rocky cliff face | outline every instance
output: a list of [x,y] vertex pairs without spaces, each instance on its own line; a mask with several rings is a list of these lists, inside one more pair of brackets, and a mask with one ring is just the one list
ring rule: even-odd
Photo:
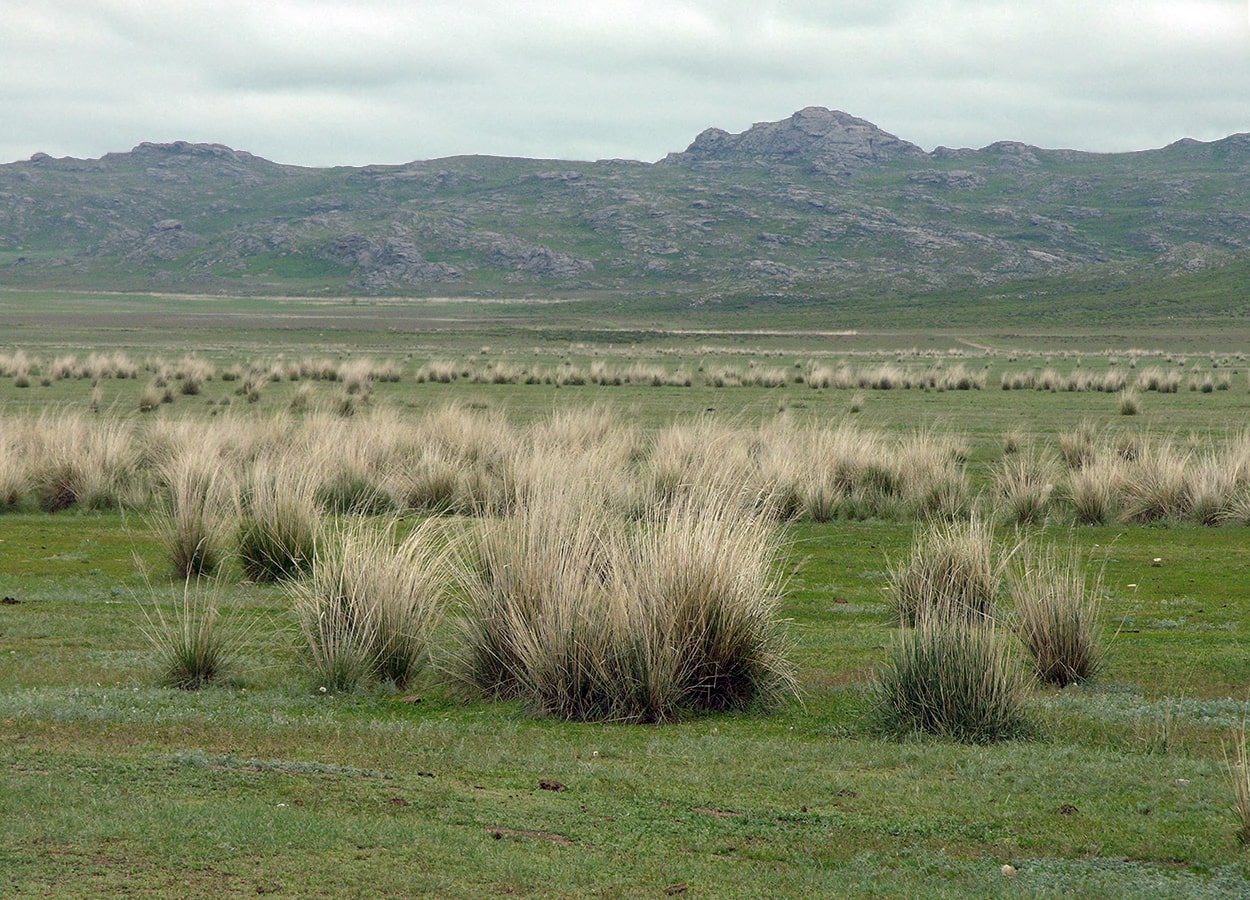
[[625,161],[569,162],[463,157],[393,166],[323,169],[284,166],[218,144],[148,144],[93,160],[36,158],[0,167],[0,285],[385,294],[459,293],[485,295],[576,293],[665,296],[702,304],[733,295],[807,299],[946,289],[1101,267],[1166,273],[1215,266],[1250,252],[1250,135],[1208,143],[1181,141],[1160,150],[1113,155],[1047,150],[1006,141],[978,150],[924,150],[847,113],[813,107],[734,135],[711,128],[657,165]]

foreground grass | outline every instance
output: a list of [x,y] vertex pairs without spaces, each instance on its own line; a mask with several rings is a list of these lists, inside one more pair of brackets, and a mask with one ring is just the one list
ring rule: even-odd
[[[139,626],[148,596],[133,557],[158,570],[162,551],[144,523],[110,514],[8,515],[0,519],[0,595],[19,601],[0,606],[0,808],[8,838],[0,852],[0,891],[7,896],[209,895],[664,896],[1046,896],[1240,896],[1250,889],[1250,867],[1239,840],[1220,743],[1245,716],[1250,663],[1243,649],[1250,616],[1239,593],[1250,558],[1245,529],[1079,529],[1080,546],[1106,565],[1108,664],[1091,687],[1038,691],[1029,702],[1039,723],[1037,739],[976,748],[928,739],[883,740],[869,730],[867,681],[895,630],[883,591],[889,558],[901,558],[913,537],[908,524],[801,525],[789,530],[792,589],[786,600],[804,698],[773,713],[702,717],[660,727],[574,724],[535,719],[518,705],[458,703],[433,674],[404,690],[321,695],[299,674],[296,625],[278,588],[234,584],[222,612],[247,634],[234,679],[194,694],[159,688]],[[174,607],[180,590],[156,584],[158,599]]]

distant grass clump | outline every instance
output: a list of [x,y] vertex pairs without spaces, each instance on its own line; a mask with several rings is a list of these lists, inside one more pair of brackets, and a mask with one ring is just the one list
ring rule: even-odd
[[974,623],[991,620],[1003,581],[1003,565],[996,557],[992,524],[978,514],[968,520],[926,525],[920,529],[907,559],[890,569],[887,599],[903,625],[912,626],[926,618],[951,619]]
[[166,614],[159,602],[154,600],[150,609],[143,608],[145,623],[143,630],[153,651],[161,683],[166,686],[186,690],[198,690],[220,678],[230,664],[236,648],[224,634],[220,622],[220,582],[206,582],[200,579],[190,579],[183,584],[181,601],[172,614]]
[[911,627],[900,630],[891,648],[889,658],[873,679],[876,724],[887,733],[899,735],[918,732],[944,736],[971,743],[986,743],[1028,735],[1031,726],[1026,711],[1028,682],[1012,657],[1009,636],[990,623],[974,624],[925,613]]
[[374,679],[402,687],[409,685],[429,661],[431,633],[442,615],[442,602],[448,580],[448,550],[436,520],[425,520],[396,546],[392,537],[397,522],[388,519],[381,525],[365,520],[351,520],[322,541],[307,577],[288,583],[305,643],[309,666],[317,685],[336,692],[352,690],[364,680]]
[[243,519],[238,536],[238,556],[244,572],[253,581],[272,581],[293,577],[308,571],[312,563],[320,535],[321,511],[317,501],[317,482],[314,475],[301,467],[262,460],[253,469],[244,491]]
[[1031,445],[1026,445],[1019,452],[1004,456],[992,470],[992,479],[997,505],[1004,519],[1013,524],[1030,525],[1042,523],[1050,509],[1055,491],[1061,477],[1059,461],[1050,454]]
[[529,490],[523,502],[505,519],[484,523],[478,537],[459,554],[460,581],[470,603],[461,627],[464,645],[459,670],[463,682],[482,696],[522,698],[542,713],[577,720],[657,722],[679,718],[683,711],[736,709],[793,693],[795,686],[776,612],[781,592],[774,573],[778,535],[764,514],[721,492],[686,497],[653,509],[638,528],[627,528],[625,518],[609,510],[599,487],[562,478],[562,465]]
[[1074,549],[1064,551],[1049,547],[1041,550],[1026,548],[1017,559],[1008,578],[1015,611],[1015,620],[1022,641],[1032,657],[1038,677],[1044,682],[1060,687],[1088,680],[1096,675],[1102,663],[1099,606],[1099,579],[1090,582]]
[[238,528],[239,504],[237,483],[211,448],[202,445],[186,446],[164,463],[160,471],[163,497],[152,517],[155,532],[167,549],[175,576],[183,579],[216,572],[228,558],[231,538]]

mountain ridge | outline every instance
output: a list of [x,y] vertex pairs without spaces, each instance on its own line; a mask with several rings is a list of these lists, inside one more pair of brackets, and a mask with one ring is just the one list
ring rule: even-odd
[[1224,264],[1250,253],[1250,134],[1236,134],[1210,143],[1183,139],[1158,149],[1112,154],[1047,149],[1002,140],[978,149],[922,148],[846,112],[809,106],[780,121],[758,123],[738,134],[706,128],[687,147],[656,162],[539,160],[469,155],[391,165],[314,168],[277,163],[218,143],[148,142],[89,161],[35,154],[29,161],[0,165],[0,286],[96,287],[248,293],[282,291],[408,295],[582,294],[671,297],[675,303],[715,303],[732,296],[804,301],[823,297],[870,298],[883,292],[920,294],[1095,270],[1159,277]]

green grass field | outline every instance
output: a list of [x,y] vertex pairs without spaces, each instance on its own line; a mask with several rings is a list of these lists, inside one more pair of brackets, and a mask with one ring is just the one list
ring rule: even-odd
[[[181,596],[144,510],[0,512],[0,811],[8,837],[0,849],[0,892],[7,896],[441,896],[625,897],[952,896],[1245,897],[1250,891],[1250,858],[1241,843],[1226,759],[1250,709],[1250,528],[1169,522],[1078,527],[1060,513],[1040,529],[1046,539],[1074,541],[1102,579],[1106,668],[1088,685],[1032,690],[1033,737],[977,747],[924,736],[885,737],[874,727],[869,686],[897,631],[884,594],[890,564],[906,556],[917,525],[905,517],[786,525],[784,563],[790,579],[783,605],[803,697],[773,710],[695,716],[667,725],[572,724],[538,717],[517,702],[463,701],[435,668],[403,691],[320,692],[300,666],[298,625],[282,588],[245,583],[233,567],[223,577],[224,627],[239,635],[239,660],[228,678],[196,693],[161,688],[143,627],[153,602],[171,611]],[[1200,453],[1250,422],[1245,331],[1171,325],[1095,333],[994,331],[830,334],[837,324],[808,321],[760,335],[761,321],[727,319],[694,335],[667,322],[593,316],[577,305],[407,304],[23,295],[0,293],[0,355],[22,350],[46,364],[59,355],[125,351],[140,365],[195,352],[218,368],[311,357],[394,359],[404,372],[399,382],[373,384],[369,405],[415,417],[453,402],[525,425],[558,410],[604,405],[645,432],[702,418],[753,427],[781,415],[805,424],[847,422],[894,435],[926,429],[963,437],[973,486],[984,489],[1011,430],[1049,446],[1079,424],[1171,439]],[[713,387],[697,376],[690,387],[415,382],[418,367],[443,358],[471,367],[655,364],[671,369],[764,366],[798,371],[810,361],[925,369],[938,361],[987,371],[986,388],[969,391]],[[136,405],[151,372],[99,381],[98,416],[133,421],[287,414],[301,383],[268,382],[252,404],[221,376],[145,415]],[[1135,364],[1230,375],[1227,389],[1140,393],[1140,414],[1120,416],[1115,393],[999,389],[1003,371],[1127,369]],[[39,380],[23,388],[0,376],[0,425],[50,409],[86,410],[96,389],[90,379]],[[311,402],[334,403],[343,385],[316,382]]]

